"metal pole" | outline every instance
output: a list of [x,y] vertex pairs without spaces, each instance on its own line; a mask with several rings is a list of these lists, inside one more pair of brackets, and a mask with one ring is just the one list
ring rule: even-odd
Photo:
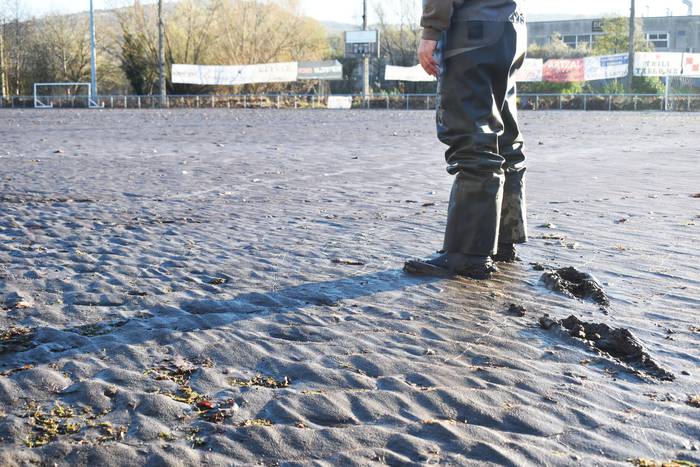
[[665,86],[664,105],[664,109],[665,111],[669,111],[669,103],[670,91],[671,81],[669,76],[666,76],[665,81]]
[[[369,75],[370,59],[369,54],[365,54],[363,58],[363,92],[365,99],[368,99],[370,94],[370,80]],[[367,0],[363,0],[363,31],[366,31],[368,26],[367,17]]]
[[629,27],[629,45],[628,66],[627,89],[628,94],[633,92],[633,83],[635,63],[635,48],[636,26],[636,7],[635,0],[631,0]]
[[160,89],[161,107],[165,107],[167,93],[166,89],[165,66],[165,47],[163,11],[163,0],[159,0],[158,5],[158,23],[159,45],[159,73]]
[[95,102],[97,102],[97,92],[96,69],[96,56],[95,33],[94,12],[93,1],[94,0],[90,0],[90,25],[91,57],[91,99]]

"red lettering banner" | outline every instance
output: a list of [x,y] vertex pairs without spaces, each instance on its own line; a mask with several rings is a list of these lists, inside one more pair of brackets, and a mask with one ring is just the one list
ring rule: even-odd
[[585,80],[585,68],[583,59],[556,59],[552,60],[548,60],[544,65],[543,76],[543,80],[549,82],[580,82]]

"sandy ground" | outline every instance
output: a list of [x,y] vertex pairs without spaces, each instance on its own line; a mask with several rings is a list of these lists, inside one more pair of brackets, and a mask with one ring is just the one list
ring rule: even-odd
[[[90,465],[375,464],[629,465],[631,459],[700,461],[700,410],[689,397],[700,394],[700,198],[700,116],[687,114],[525,113],[522,120],[529,138],[531,243],[521,250],[522,263],[506,267],[492,282],[409,278],[400,271],[405,259],[439,250],[450,183],[429,112],[179,111],[0,111],[0,465]],[[630,330],[660,366],[677,376],[674,382],[660,382],[555,329],[543,330],[537,322],[546,313],[556,320],[575,315],[582,320]],[[612,301],[608,310],[546,290],[531,262],[553,267],[574,266],[599,278]],[[525,306],[524,316],[509,310],[510,303]]]

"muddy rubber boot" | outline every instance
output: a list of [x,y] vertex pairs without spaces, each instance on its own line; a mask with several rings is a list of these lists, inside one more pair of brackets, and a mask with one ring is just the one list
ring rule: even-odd
[[490,278],[497,270],[491,259],[487,256],[472,256],[459,253],[441,253],[431,258],[423,260],[411,260],[406,262],[404,266],[404,271],[410,274],[416,275],[433,276],[449,276],[456,275],[481,280]]
[[[499,240],[499,251],[501,245],[506,246],[516,244],[522,244],[527,242],[527,221],[526,214],[527,208],[526,203],[525,176],[526,170],[523,168],[519,169],[509,169],[505,171],[505,180],[503,192],[503,198],[500,223]],[[509,155],[507,159],[514,159],[518,160],[517,156]]]
[[490,256],[496,253],[497,238],[499,227],[503,181],[503,175],[498,173],[478,171],[473,172],[459,171],[456,175],[450,198],[443,251],[437,256],[424,260],[414,260],[406,263],[404,270],[412,274],[433,275],[458,275],[475,279],[489,279],[497,270]]
[[502,173],[474,171],[474,172],[461,171],[456,174],[450,198],[443,250],[447,252],[460,253],[475,257],[488,257],[496,253],[502,203],[504,177]]
[[499,243],[498,248],[498,252],[492,257],[493,261],[497,262],[506,263],[513,263],[520,260],[517,256],[516,248],[514,244],[509,243],[505,244],[503,243]]

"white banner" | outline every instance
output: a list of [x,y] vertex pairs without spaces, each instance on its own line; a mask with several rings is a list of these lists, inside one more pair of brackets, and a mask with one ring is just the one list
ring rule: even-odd
[[296,81],[298,76],[298,63],[294,62],[281,63],[235,66],[215,66],[174,64],[172,68],[172,83],[182,84],[222,86],[233,86],[258,83],[269,83],[292,82]]
[[692,77],[700,77],[700,54],[696,53],[685,53],[683,59],[683,68],[682,72],[683,76]]
[[413,67],[404,67],[388,65],[387,64],[385,72],[385,80],[392,81],[428,82],[436,81],[436,78],[425,72],[421,65],[417,65]]
[[332,96],[332,95],[328,97],[327,108],[329,109],[333,109],[348,110],[352,108],[352,96]]
[[635,76],[654,76],[658,77],[669,76],[681,76],[683,65],[683,53],[661,52],[639,52],[635,54]]
[[544,63],[543,59],[526,59],[521,67],[516,74],[516,82],[540,82],[543,78],[543,73]]
[[610,79],[626,77],[628,74],[629,58],[629,54],[614,54],[616,55],[596,56],[584,58],[584,75],[586,81]]
[[343,65],[337,60],[331,60],[333,61],[307,62],[299,62],[298,69],[298,80],[342,80],[343,76]]

